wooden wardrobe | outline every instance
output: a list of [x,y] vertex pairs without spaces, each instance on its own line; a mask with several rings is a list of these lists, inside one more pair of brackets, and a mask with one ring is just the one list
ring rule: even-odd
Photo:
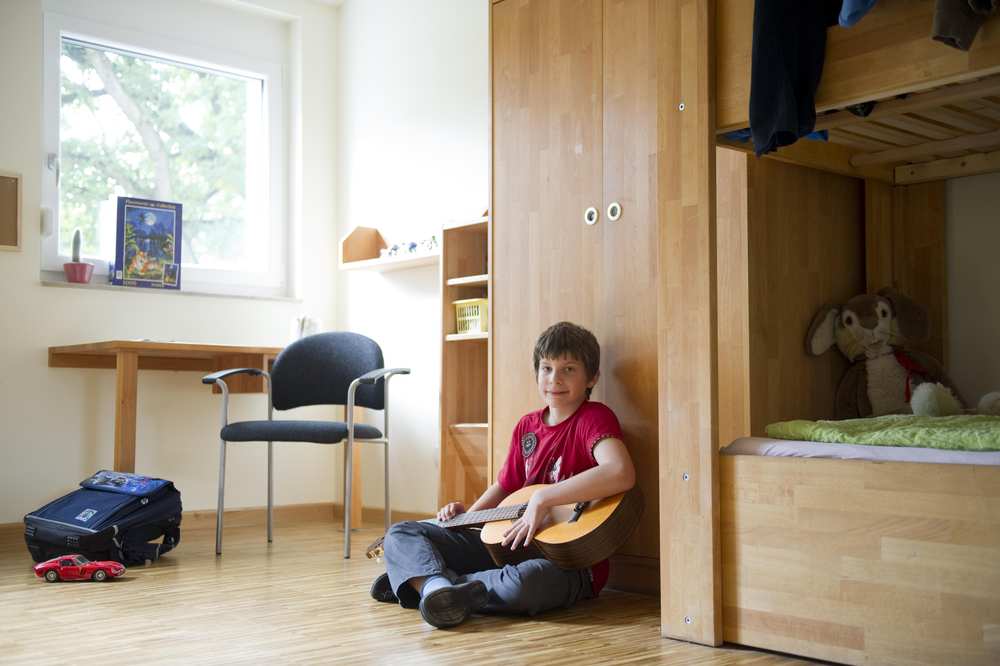
[[646,502],[641,524],[614,562],[612,584],[621,588],[654,593],[659,584],[657,290],[657,49],[655,26],[650,20],[656,0],[498,0],[491,5],[492,147],[492,315],[491,448],[493,476],[505,461],[513,428],[520,416],[541,406],[533,374],[532,353],[536,337],[549,325],[565,319],[589,328],[602,344],[601,375],[592,398],[610,405],[619,418]]

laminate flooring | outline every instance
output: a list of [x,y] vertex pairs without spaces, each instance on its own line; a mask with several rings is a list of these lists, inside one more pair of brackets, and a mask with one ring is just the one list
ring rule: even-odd
[[17,532],[8,531],[0,542],[0,664],[254,663],[443,664],[633,664],[648,663],[738,665],[807,664],[786,656],[733,647],[711,648],[660,638],[658,598],[607,590],[597,599],[534,618],[477,615],[458,628],[438,631],[420,620],[419,612],[373,601],[368,593],[371,581],[384,570],[382,565],[364,557],[364,547],[382,533],[380,529],[360,529],[352,535],[352,559],[342,559],[342,533],[332,521],[276,525],[274,544],[266,545],[263,526],[226,528],[223,557],[214,556],[214,529],[183,529],[180,547],[149,567],[131,567],[122,578],[104,583],[80,582],[47,583],[33,575],[31,560]]

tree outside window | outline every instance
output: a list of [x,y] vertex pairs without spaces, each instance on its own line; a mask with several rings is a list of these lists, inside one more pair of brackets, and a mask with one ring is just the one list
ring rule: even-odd
[[61,93],[60,136],[61,161],[59,239],[59,252],[68,254],[73,230],[82,229],[84,256],[110,258],[114,257],[116,197],[126,196],[176,202],[184,205],[183,264],[212,269],[260,270],[267,262],[265,139],[263,129],[263,80],[106,48],[64,37],[61,45],[60,72]]

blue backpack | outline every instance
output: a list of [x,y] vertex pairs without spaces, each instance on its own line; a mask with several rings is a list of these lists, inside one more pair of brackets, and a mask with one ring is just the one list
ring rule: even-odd
[[155,560],[179,544],[182,505],[179,493],[170,481],[127,473],[102,470],[80,483],[81,488],[59,498],[24,517],[26,544],[33,559],[38,563],[68,553],[79,553],[92,560],[114,560],[129,566]]

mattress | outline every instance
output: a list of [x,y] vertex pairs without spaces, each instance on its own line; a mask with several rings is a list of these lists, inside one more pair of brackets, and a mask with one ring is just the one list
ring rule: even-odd
[[759,437],[745,437],[736,440],[719,451],[724,455],[747,455],[814,458],[824,458],[848,460],[889,461],[949,464],[1000,465],[1000,451],[961,451],[914,447],[875,446],[851,444],[831,444],[818,442],[778,439]]

